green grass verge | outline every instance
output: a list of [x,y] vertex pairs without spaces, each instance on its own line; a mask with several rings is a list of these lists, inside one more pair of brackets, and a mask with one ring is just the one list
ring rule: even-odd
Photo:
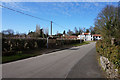
[[4,63],[14,61],[23,59],[35,56],[39,55],[37,54],[26,54],[22,53],[24,54],[20,53],[22,54],[17,54],[9,56],[3,56],[2,59],[2,63]]
[[83,41],[86,42],[97,42],[95,41]]
[[87,44],[91,43],[86,41],[81,43],[77,44],[79,43],[75,44],[72,44],[72,46],[77,46],[75,47]]
[[[5,63],[14,61],[23,59],[36,56],[39,55],[41,55],[40,52],[41,51],[43,50],[37,50],[39,51],[35,50],[34,50],[32,51],[28,52],[30,51],[26,52],[16,53],[15,55],[7,56],[2,56],[2,63]],[[86,41],[82,43],[77,44],[79,43],[75,44],[70,44],[70,46],[76,46],[74,47],[83,45],[88,44],[90,43]]]

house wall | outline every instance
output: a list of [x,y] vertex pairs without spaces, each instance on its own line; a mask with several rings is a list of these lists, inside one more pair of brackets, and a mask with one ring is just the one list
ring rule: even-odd
[[86,41],[90,41],[93,40],[93,36],[91,35],[86,35],[85,39],[86,37]]
[[85,41],[89,41],[93,40],[93,36],[91,35],[78,35],[78,39],[83,39]]
[[90,35],[86,35],[82,34],[83,35],[78,35],[78,39],[84,39],[82,40],[87,41],[100,40],[101,39],[101,35],[99,38],[99,36],[95,36],[88,34]]
[[95,41],[96,40],[100,40],[102,38],[98,36],[94,36]]

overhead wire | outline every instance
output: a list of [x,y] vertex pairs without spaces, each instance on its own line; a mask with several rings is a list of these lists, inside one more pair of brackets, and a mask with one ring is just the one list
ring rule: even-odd
[[66,29],[70,29],[65,27],[64,27],[59,24],[55,22],[53,22],[54,24],[60,27]]
[[[32,17],[38,19],[49,22],[51,22],[51,20],[49,20],[38,17],[25,13],[11,8],[4,6],[0,4],[1,7],[5,8],[18,13]],[[65,27],[64,27],[57,23],[52,21],[52,23],[53,23],[58,26],[65,29],[69,29]]]
[[36,18],[42,20],[51,22],[50,21],[50,20],[45,19],[31,15],[17,10],[11,8],[5,7],[7,6],[0,5],[2,7],[10,10],[13,11],[26,15],[31,17]]

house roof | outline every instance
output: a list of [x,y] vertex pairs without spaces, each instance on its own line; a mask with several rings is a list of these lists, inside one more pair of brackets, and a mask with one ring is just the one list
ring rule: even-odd
[[88,35],[92,33],[90,33],[82,33],[79,35]]
[[89,33],[84,33],[84,35],[89,35]]
[[77,38],[77,36],[69,36],[69,38]]
[[69,36],[66,35],[61,37],[65,38],[79,38],[76,36],[70,36]]
[[99,34],[93,34],[93,36],[102,36]]

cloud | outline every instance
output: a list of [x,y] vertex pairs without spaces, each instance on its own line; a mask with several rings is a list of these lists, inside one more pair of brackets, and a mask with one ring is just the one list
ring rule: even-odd
[[74,3],[76,2],[72,3],[74,2],[65,3],[67,2],[63,3],[55,3],[51,4],[53,5],[53,8],[51,9],[53,9],[59,13],[63,14],[64,15],[71,16],[73,14],[71,12],[75,11],[76,7],[75,9],[75,6],[79,6],[79,3]]
[[100,4],[95,2],[94,4],[96,7],[99,6],[99,5]]
[[[71,16],[70,12],[71,8],[69,6],[73,5],[69,3],[60,3],[62,2],[58,3],[54,2],[56,3],[50,3],[52,4],[48,3],[45,3],[41,4],[40,2],[39,6],[39,9],[42,9],[43,13],[44,12],[47,10],[47,12],[51,12],[48,14],[55,14],[53,15],[61,14],[69,16]],[[45,11],[44,10],[43,8],[45,8]],[[54,13],[54,11],[55,11],[55,12]]]
[[23,5],[25,4],[21,2],[4,2],[3,5],[10,8],[19,10],[29,12],[33,12],[35,11],[31,9]]
[[52,10],[57,12],[52,14],[56,14],[59,13],[67,16],[71,16],[76,14],[77,12],[77,14],[81,13],[84,14],[86,10],[87,11],[88,11],[92,13],[92,12],[94,9],[99,10],[98,6],[99,7],[102,7],[104,5],[102,3],[96,2],[65,2],[61,3],[63,2],[57,3],[56,2],[54,3],[49,4],[48,2],[48,6],[45,6],[50,8],[46,9],[52,12]]

